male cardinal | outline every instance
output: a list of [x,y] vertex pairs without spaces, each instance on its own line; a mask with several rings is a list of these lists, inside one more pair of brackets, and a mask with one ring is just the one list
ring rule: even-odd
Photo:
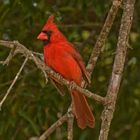
[[[90,80],[83,61],[81,56],[80,55],[75,49],[73,46],[60,31],[57,26],[54,22],[54,16],[50,16],[48,19],[41,32],[38,36],[37,39],[42,40],[44,44],[44,62],[55,71],[60,74],[66,79],[74,82],[78,85],[81,86],[82,81],[84,76],[86,78],[89,83],[91,81]],[[72,98],[73,113],[75,114],[77,120],[78,126],[82,129],[86,128],[86,126],[93,128],[95,123],[95,120],[91,110],[84,95],[75,90],[69,91]],[[55,79],[51,79],[52,82],[62,95],[64,94],[63,87],[63,85]]]

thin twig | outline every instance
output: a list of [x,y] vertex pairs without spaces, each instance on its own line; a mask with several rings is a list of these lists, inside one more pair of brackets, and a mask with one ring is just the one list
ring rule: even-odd
[[46,84],[48,83],[48,76],[46,72],[44,71],[46,70],[42,70],[44,75]]
[[0,106],[0,111],[1,109],[3,104],[9,94],[11,90],[18,78],[20,74],[26,63],[28,59],[28,57],[26,57],[23,63],[15,77],[12,83],[6,93],[2,100],[1,99]]
[[[72,112],[72,103],[68,109],[67,113],[62,116],[52,125],[40,136],[38,140],[44,140],[52,133],[60,126],[65,122],[67,121],[68,123],[68,130],[70,130],[70,132],[68,132],[68,137],[71,137],[69,138],[73,137],[73,134],[71,134],[72,130],[72,128],[71,128],[73,125],[74,114]],[[68,139],[71,140],[73,139]]]
[[100,131],[99,140],[107,140],[110,127],[110,126],[113,116],[115,110],[115,106],[117,98],[118,90],[119,92],[120,83],[122,78],[122,74],[123,72],[124,66],[127,50],[130,30],[132,23],[134,8],[135,0],[126,0],[126,2],[124,6],[124,9],[121,21],[121,23],[118,40],[117,47],[116,55],[115,58],[112,73],[110,82],[107,93],[106,99],[108,102],[109,103],[104,106],[104,109],[101,116],[102,122]]
[[[24,75],[20,75],[18,79],[19,80],[28,76],[34,72],[38,70],[36,68],[30,71]],[[2,88],[3,87],[11,84],[13,80],[10,80],[6,82],[0,84],[0,88]]]
[[52,127],[50,127],[40,136],[38,140],[45,140],[52,132],[56,130],[56,128],[57,128],[63,124],[63,123],[67,121],[69,113],[68,112],[64,115],[53,124],[50,126]]
[[33,53],[34,54],[38,56],[43,58],[43,54],[41,53],[36,52],[32,51]]
[[14,46],[11,50],[8,56],[4,61],[0,61],[0,64],[6,65],[10,64],[9,63],[16,53],[15,54],[16,47]]
[[96,42],[95,47],[94,47],[91,55],[87,66],[87,70],[91,76],[92,73],[98,58],[101,52],[101,50],[103,46],[104,45],[110,31],[113,24],[115,18],[117,14],[119,8],[122,1],[123,0],[113,0],[113,3],[110,9],[107,17],[102,29],[98,38]]

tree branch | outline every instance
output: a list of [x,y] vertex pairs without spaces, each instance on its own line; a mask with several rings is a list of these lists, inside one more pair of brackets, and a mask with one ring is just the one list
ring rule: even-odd
[[17,48],[13,47],[10,52],[8,56],[4,61],[0,61],[0,64],[6,65],[10,64],[9,63],[16,53],[15,54],[15,49]]
[[75,83],[73,81],[73,85],[72,83],[65,79],[60,75],[52,70],[51,68],[44,64],[45,63],[31,52],[33,51],[28,50],[25,46],[21,44],[17,41],[6,41],[0,40],[0,45],[2,45],[6,47],[11,48],[11,49],[16,46],[16,53],[20,53],[24,55],[26,57],[27,57],[35,63],[38,68],[42,70],[43,74],[45,70],[49,76],[49,77],[54,78],[58,81],[62,83],[68,87],[68,88],[73,87],[73,89],[75,89],[82,93],[86,96],[99,102],[104,103],[104,97],[102,97],[93,93],[86,89],[84,89],[80,87]]
[[126,55],[130,30],[132,23],[134,8],[135,0],[126,0],[126,2],[124,6],[124,9],[121,21],[121,23],[118,40],[117,47],[116,55],[115,57],[112,74],[110,82],[107,93],[106,100],[110,102],[104,106],[104,109],[101,116],[102,121],[100,133],[99,138],[99,140],[107,140],[110,127],[111,122],[113,117],[113,114],[115,110],[115,106],[118,92],[119,90],[120,84],[122,77],[122,72],[123,72]]
[[51,127],[46,130],[40,137],[38,140],[45,140],[55,129],[56,131],[56,127],[57,128],[65,122],[66,122],[68,117],[68,113],[67,113],[64,115],[52,125],[51,126]]
[[[9,88],[6,93],[2,100],[1,99],[0,106],[0,111],[1,109],[3,104],[10,92],[12,88],[16,82],[18,78],[26,63],[28,59],[28,57],[26,57],[23,63],[15,77]],[[6,60],[7,60],[7,59],[6,58]],[[9,61],[8,60],[8,62],[9,62]]]
[[87,66],[87,70],[91,76],[92,73],[98,58],[101,52],[101,50],[103,46],[104,45],[110,31],[116,16],[119,8],[121,4],[122,0],[113,0],[113,1],[112,5],[110,9],[107,17],[104,24],[99,36],[95,44],[95,47],[94,47],[91,55]]
[[59,119],[52,125],[50,126],[52,127],[50,127],[40,136],[38,140],[45,140],[52,132],[56,130],[56,128],[57,128],[62,125],[62,124],[68,120],[69,116],[71,113],[72,112],[68,112]]

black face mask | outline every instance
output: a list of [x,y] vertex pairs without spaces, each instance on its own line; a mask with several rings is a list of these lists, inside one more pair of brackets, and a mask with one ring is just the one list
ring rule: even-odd
[[51,40],[43,40],[43,45],[48,45],[50,41]]
[[46,34],[48,38],[47,40],[43,40],[43,44],[46,45],[48,45],[50,43],[50,39],[51,37],[52,31],[48,31],[50,30],[46,31],[41,31]]

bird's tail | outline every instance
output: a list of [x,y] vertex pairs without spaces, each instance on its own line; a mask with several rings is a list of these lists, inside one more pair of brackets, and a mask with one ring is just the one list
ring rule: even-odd
[[72,98],[74,113],[76,117],[78,125],[81,129],[87,128],[85,127],[88,126],[92,128],[93,128],[95,124],[95,120],[91,110],[84,95],[81,94],[74,90],[71,94]]

